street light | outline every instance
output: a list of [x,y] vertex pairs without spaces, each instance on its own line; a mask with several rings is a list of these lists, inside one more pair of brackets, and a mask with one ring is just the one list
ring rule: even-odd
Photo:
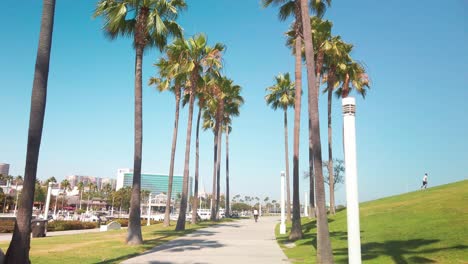
[[44,213],[43,218],[47,220],[48,219],[48,215],[50,199],[52,186],[52,184],[54,183],[50,182],[48,184],[48,189],[46,203],[45,209]]
[[343,123],[343,132],[344,150],[345,164],[346,186],[347,208],[348,249],[349,264],[358,264],[362,263],[361,256],[360,229],[359,216],[359,205],[358,196],[357,175],[356,146],[355,115],[355,98],[352,97],[342,98],[343,116],[344,114]]
[[150,220],[151,208],[151,193],[149,193],[148,202],[147,217],[147,226],[151,225],[150,224]]
[[281,171],[281,202],[280,200],[281,206],[281,217],[280,230],[280,234],[286,234],[285,215],[285,192],[285,172],[283,171]]

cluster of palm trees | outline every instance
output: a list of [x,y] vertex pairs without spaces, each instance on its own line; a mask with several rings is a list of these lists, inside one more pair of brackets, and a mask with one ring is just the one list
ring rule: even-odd
[[[353,46],[343,41],[340,36],[333,36],[331,32],[332,26],[331,22],[322,18],[327,8],[331,5],[331,0],[261,0],[265,8],[271,5],[279,6],[279,20],[285,20],[293,15],[295,19],[287,33],[286,45],[291,48],[295,57],[295,83],[290,78],[289,73],[277,75],[273,86],[267,88],[268,93],[265,99],[274,110],[281,108],[284,112],[286,174],[288,219],[291,219],[290,204],[289,168],[287,124],[287,108],[294,107],[293,185],[292,220],[292,227],[289,238],[294,241],[302,237],[300,218],[299,189],[299,136],[302,88],[302,65],[305,60],[307,72],[308,97],[309,157],[310,210],[317,218],[317,263],[332,263],[333,259],[328,229],[327,213],[325,205],[325,192],[322,165],[322,154],[320,140],[318,98],[321,84],[326,84],[322,92],[327,93],[328,105],[328,163],[330,194],[330,213],[335,214],[333,167],[331,111],[333,93],[342,98],[347,97],[353,88],[365,98],[366,89],[370,87],[369,79],[362,64],[352,59],[350,54]],[[312,11],[313,17],[308,13]],[[318,208],[313,208],[315,203]]]
[[[230,79],[221,75],[222,63],[222,54],[225,49],[223,44],[217,43],[213,46],[208,45],[206,35],[198,34],[190,38],[184,39],[179,37],[164,49],[164,56],[155,63],[158,72],[158,76],[150,78],[149,85],[155,85],[159,91],[172,91],[175,96],[175,118],[169,172],[169,177],[164,225],[168,226],[170,222],[170,214],[175,156],[178,131],[179,113],[180,104],[189,105],[188,124],[187,128],[183,184],[178,221],[175,230],[184,230],[188,203],[188,183],[191,139],[194,107],[197,99],[198,112],[196,130],[196,149],[194,197],[198,197],[199,171],[199,136],[201,117],[203,117],[202,129],[212,129],[214,136],[214,166],[213,175],[212,217],[214,221],[219,209],[221,144],[221,133],[226,132],[226,147],[228,147],[228,136],[231,129],[232,118],[239,115],[239,109],[243,102],[243,98],[240,94],[241,88]],[[197,217],[198,199],[192,199],[192,223],[196,222]],[[227,195],[229,195],[229,186],[228,152],[227,150],[226,163]]]
[[[216,217],[219,207],[221,151],[221,138],[223,131],[226,135],[226,163],[227,195],[229,195],[229,174],[228,137],[231,130],[232,118],[239,114],[239,108],[243,101],[240,92],[241,88],[232,81],[221,74],[222,62],[222,54],[225,48],[221,43],[209,47],[205,36],[200,34],[187,39],[183,39],[183,30],[176,21],[180,12],[188,7],[184,0],[100,0],[97,4],[94,16],[103,18],[103,30],[106,36],[113,40],[119,37],[132,37],[135,51],[135,124],[133,180],[127,240],[127,244],[139,244],[143,242],[140,223],[142,136],[142,64],[144,51],[156,46],[165,56],[156,63],[159,73],[157,77],[151,79],[150,83],[156,85],[159,90],[172,90],[176,96],[176,116],[173,147],[171,153],[170,178],[172,184],[175,147],[177,132],[179,105],[182,98],[184,102],[189,104],[189,109],[185,156],[183,188],[180,204],[180,211],[176,229],[184,230],[188,199],[189,167],[193,112],[196,98],[199,111],[197,122],[195,185],[195,197],[198,191],[198,137],[201,115],[203,115],[203,128],[212,130],[214,134],[214,157],[212,217]],[[43,9],[33,85],[23,193],[12,239],[6,255],[6,263],[29,263],[29,256],[31,223],[35,184],[46,102],[48,76],[56,0],[43,0]],[[193,199],[192,211],[196,214],[198,199]],[[172,189],[169,185],[168,196],[170,201]],[[169,39],[175,40],[168,46]]]

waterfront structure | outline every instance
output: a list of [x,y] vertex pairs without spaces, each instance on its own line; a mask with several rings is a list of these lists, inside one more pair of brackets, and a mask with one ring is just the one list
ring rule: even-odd
[[[168,187],[168,175],[164,174],[156,173],[141,173],[141,190],[146,190],[150,191],[153,195],[157,195],[163,193],[167,193]],[[131,187],[133,182],[133,169],[118,169],[117,178],[116,191],[124,187]],[[183,177],[182,175],[174,175],[173,182],[172,195],[171,199],[177,199],[177,196],[182,193]],[[192,194],[192,187],[193,179],[189,176],[189,196],[193,195]]]
[[0,163],[0,173],[1,175],[5,175],[5,176],[9,175],[9,169],[10,165],[5,163]]

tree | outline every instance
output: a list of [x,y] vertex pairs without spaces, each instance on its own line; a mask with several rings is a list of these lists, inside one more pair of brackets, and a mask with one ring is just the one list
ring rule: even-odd
[[352,45],[346,43],[338,36],[336,37],[331,37],[328,43],[327,48],[324,53],[325,68],[327,73],[326,78],[327,87],[325,91],[328,95],[327,99],[328,109],[328,153],[329,157],[328,164],[328,168],[329,173],[328,176],[331,180],[329,185],[330,189],[330,213],[335,215],[334,188],[333,162],[332,139],[332,95],[336,87],[339,83],[342,75],[338,74],[339,69],[345,67],[346,63],[349,59],[349,54],[352,48]]
[[50,182],[55,183],[57,183],[57,181],[55,177],[53,176],[51,177],[49,177],[44,183],[45,187],[46,185],[47,187]]
[[232,130],[232,118],[238,116],[239,116],[239,110],[240,106],[244,103],[244,99],[240,94],[242,88],[238,85],[234,85],[232,81],[229,81],[224,92],[224,111],[223,109],[224,116],[223,121],[225,130],[226,140],[226,188],[226,195],[225,202],[226,200],[225,213],[226,217],[230,216],[230,196],[229,173],[229,135]]
[[70,186],[71,186],[70,182],[66,179],[65,179],[61,182],[60,186],[63,190],[64,198],[63,196],[62,203],[62,209],[63,211],[64,201],[65,199],[66,201],[66,195],[68,190],[70,190]]
[[80,193],[80,203],[79,208],[81,211],[82,207],[82,196],[84,188],[84,183],[81,181],[80,181],[77,186]]
[[169,90],[175,94],[175,117],[173,134],[168,181],[168,187],[165,212],[164,223],[166,227],[170,225],[170,220],[171,202],[173,181],[174,167],[178,130],[179,116],[179,112],[182,88],[185,83],[187,76],[181,70],[181,66],[177,58],[170,49],[166,49],[166,58],[161,58],[155,65],[159,72],[159,78],[151,78],[149,84],[152,85],[153,83],[160,92]]
[[189,98],[189,109],[186,142],[186,146],[184,168],[184,174],[182,192],[179,215],[177,222],[176,231],[185,230],[185,221],[187,208],[188,196],[189,165],[190,157],[190,148],[192,125],[194,103],[197,87],[199,86],[203,73],[208,71],[211,69],[217,69],[221,68],[221,53],[224,49],[224,45],[218,43],[213,47],[208,46],[205,35],[199,34],[187,40],[181,39],[174,40],[176,41],[167,48],[171,49],[179,60],[183,62],[183,68],[190,80],[190,84],[187,91]]
[[[309,158],[309,162],[313,161],[314,166],[316,189],[317,217],[317,263],[333,263],[333,257],[329,235],[328,222],[325,205],[325,194],[322,169],[322,157],[320,139],[319,112],[318,107],[318,90],[316,84],[314,52],[308,4],[308,0],[300,0],[301,11],[302,15],[304,43],[305,49],[308,87],[309,119],[309,153],[313,153]],[[321,0],[313,2],[323,4]],[[330,4],[331,0],[327,0],[327,3]]]
[[[328,185],[333,187],[335,190],[337,184],[343,184],[344,182],[344,173],[345,169],[344,166],[344,162],[343,160],[335,159],[334,164],[333,175],[335,176],[332,178],[330,177],[329,166],[329,165],[328,161],[324,161],[323,164],[323,168],[327,169],[326,170],[326,174],[324,178],[324,182]],[[330,203],[330,207],[331,209],[331,205]]]
[[26,160],[23,189],[20,203],[21,205],[18,212],[11,242],[5,257],[5,263],[29,263],[29,258],[31,223],[32,212],[38,160],[42,134],[45,110],[49,66],[55,8],[55,0],[43,0],[43,7],[39,37],[39,43],[37,53],[34,78],[32,92],[30,117],[27,148]]
[[288,145],[288,138],[287,115],[287,108],[294,107],[295,99],[295,84],[290,79],[289,73],[284,74],[280,74],[275,77],[275,84],[267,88],[268,93],[265,97],[267,104],[271,106],[275,110],[281,108],[284,112],[284,124],[285,146],[285,151],[286,193],[287,220],[291,221],[290,181],[289,172],[289,159],[288,154],[289,150]]
[[100,0],[97,5],[94,16],[102,16],[104,20],[104,30],[107,36],[114,39],[120,36],[127,37],[133,37],[133,45],[136,51],[135,66],[135,126],[134,149],[134,162],[131,206],[127,239],[127,244],[133,245],[142,244],[143,242],[141,231],[140,215],[141,175],[142,143],[142,69],[143,53],[145,49],[154,46],[162,50],[166,45],[168,36],[181,36],[182,30],[179,25],[175,22],[178,16],[179,10],[183,9],[187,6],[184,0],[175,0],[171,1],[159,0],[143,0],[139,1],[129,0]]
[[300,118],[302,87],[302,77],[301,48],[302,31],[301,8],[299,0],[262,0],[264,7],[266,7],[272,4],[281,4],[279,15],[280,20],[285,21],[289,16],[294,16],[295,20],[293,24],[293,28],[295,33],[295,45],[292,53],[295,55],[295,80],[296,88],[294,110],[294,125],[293,162],[293,220],[291,232],[289,238],[292,240],[296,240],[302,238],[302,233],[300,220],[299,187],[299,140]]

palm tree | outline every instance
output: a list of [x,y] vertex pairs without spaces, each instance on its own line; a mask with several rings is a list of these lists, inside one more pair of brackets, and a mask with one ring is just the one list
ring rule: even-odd
[[5,257],[5,263],[29,263],[30,238],[32,210],[34,198],[37,168],[46,103],[47,86],[52,38],[55,8],[55,0],[43,0],[43,9],[42,13],[40,34],[36,60],[31,102],[31,106],[27,150],[23,189],[19,209],[11,242]]
[[293,166],[293,215],[291,232],[289,238],[292,240],[296,240],[302,238],[302,233],[300,219],[299,187],[299,140],[300,118],[302,87],[302,67],[301,58],[302,28],[301,9],[299,0],[262,0],[264,6],[266,7],[272,4],[281,4],[279,15],[280,20],[285,20],[292,15],[296,18],[293,26],[295,34],[295,45],[293,51],[295,55],[295,80],[296,88],[294,110],[295,108],[294,117],[294,123]]
[[180,72],[180,64],[177,57],[172,54],[170,49],[166,49],[167,59],[161,58],[155,65],[158,69],[160,78],[151,78],[149,82],[150,85],[155,85],[160,92],[169,90],[173,92],[175,96],[176,105],[175,108],[175,117],[173,135],[171,153],[170,165],[168,179],[168,187],[165,212],[164,223],[166,227],[170,225],[170,219],[171,203],[173,180],[174,168],[174,164],[178,131],[179,115],[180,102],[181,98],[181,92],[183,83],[186,79],[186,75]]
[[[208,84],[211,83],[211,76],[209,75],[202,76],[203,84],[197,91],[198,105],[198,110],[196,130],[196,151],[195,170],[195,174],[194,195],[195,199],[193,199],[192,204],[192,216],[191,223],[196,225],[197,221],[198,199],[199,172],[199,136],[200,122],[202,110],[205,106],[205,97],[208,90]],[[219,73],[214,74],[219,76]]]
[[370,80],[368,75],[365,70],[363,65],[360,63],[352,60],[347,63],[348,64],[340,69],[341,73],[344,77],[343,78],[343,82],[342,86],[337,91],[337,95],[343,97],[341,98],[346,98],[352,90],[356,90],[364,99],[370,86]]
[[145,48],[155,46],[161,50],[166,46],[167,38],[171,36],[181,36],[182,29],[175,21],[180,10],[185,8],[186,4],[184,0],[175,0],[171,1],[159,0],[142,0],[138,1],[130,0],[100,0],[97,5],[94,16],[102,16],[104,19],[104,31],[112,40],[120,36],[129,37],[133,37],[133,45],[136,51],[135,68],[135,125],[133,182],[129,220],[128,234],[126,240],[129,245],[143,244],[141,230],[140,220],[141,172],[142,146],[142,69],[143,53]]
[[[308,87],[309,119],[309,153],[312,153],[312,157],[309,156],[309,162],[313,159],[314,167],[314,171],[316,187],[317,219],[317,263],[333,263],[333,257],[329,235],[327,214],[325,206],[325,193],[322,166],[322,161],[320,139],[319,112],[318,111],[318,90],[316,84],[314,53],[312,38],[312,32],[309,13],[309,6],[307,0],[300,0],[301,11],[302,15],[304,43],[305,49],[307,73]],[[321,0],[315,1],[315,3],[319,2],[323,4]],[[327,0],[327,4],[330,4],[331,0]]]
[[194,102],[197,89],[200,85],[202,74],[211,69],[217,69],[221,67],[221,53],[224,49],[224,45],[220,44],[217,44],[213,47],[208,46],[206,37],[201,34],[193,37],[187,40],[181,39],[177,39],[168,47],[181,62],[182,62],[184,70],[189,77],[190,84],[187,92],[189,96],[189,108],[186,143],[183,184],[179,215],[176,227],[176,231],[185,230],[185,221],[187,208],[188,196],[189,165],[190,157],[190,148],[192,125]]
[[330,182],[329,188],[330,202],[330,213],[335,215],[334,186],[333,162],[332,139],[332,127],[331,123],[332,109],[332,95],[335,88],[340,82],[342,78],[337,78],[343,75],[338,72],[342,67],[346,67],[346,63],[350,60],[349,54],[352,48],[352,45],[345,43],[339,36],[330,38],[327,44],[328,48],[324,52],[324,61],[326,64],[326,70],[327,74],[326,78],[327,86],[326,90],[328,94],[328,132],[328,167]]
[[82,196],[84,188],[84,183],[81,181],[80,181],[77,186],[80,193],[80,203],[79,208],[81,211],[82,207]]
[[71,186],[70,182],[66,179],[64,179],[61,183],[60,185],[62,189],[63,187],[63,192],[64,196],[62,200],[62,209],[63,211],[64,204],[64,200],[66,200],[66,193],[69,189],[70,191],[70,186]]
[[276,84],[266,89],[269,93],[265,97],[267,104],[271,106],[275,110],[282,108],[284,112],[284,122],[285,144],[285,154],[286,176],[286,196],[287,218],[288,221],[291,221],[291,213],[290,190],[289,165],[288,151],[289,153],[288,142],[287,113],[287,109],[290,107],[294,107],[295,99],[295,84],[291,82],[289,73],[281,74],[275,77]]
[[240,85],[234,85],[232,81],[228,81],[225,92],[224,103],[224,117],[223,121],[225,130],[226,138],[226,195],[225,202],[226,200],[225,213],[226,217],[230,217],[230,198],[229,175],[229,135],[232,130],[232,118],[238,116],[239,116],[239,110],[240,106],[244,103],[244,98],[240,95],[241,89]]

